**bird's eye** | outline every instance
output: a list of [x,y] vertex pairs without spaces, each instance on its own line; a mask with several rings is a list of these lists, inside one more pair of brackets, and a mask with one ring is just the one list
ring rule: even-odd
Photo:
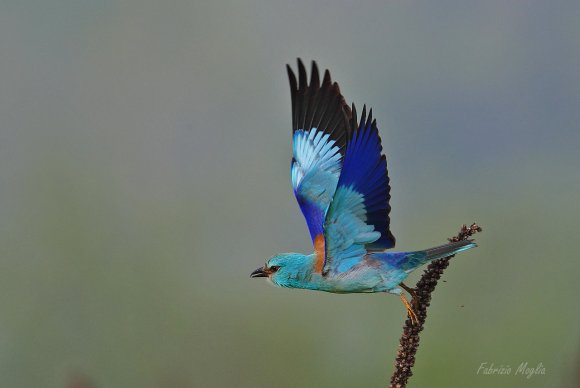
[[271,266],[270,269],[272,272],[275,272],[279,270],[280,266]]

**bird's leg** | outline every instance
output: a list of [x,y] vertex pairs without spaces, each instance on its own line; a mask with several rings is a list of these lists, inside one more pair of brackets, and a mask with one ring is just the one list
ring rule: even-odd
[[412,324],[415,325],[419,323],[417,316],[408,300],[406,298],[402,293],[400,297],[407,310],[408,315],[411,320]]
[[403,283],[400,283],[400,286],[412,296],[412,299],[411,303],[415,306],[417,306],[418,301],[418,297],[416,292],[415,289],[409,287]]

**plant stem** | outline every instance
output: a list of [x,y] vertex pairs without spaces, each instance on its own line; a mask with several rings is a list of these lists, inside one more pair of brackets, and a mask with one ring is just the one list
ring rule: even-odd
[[[418,349],[420,338],[419,334],[423,329],[427,316],[427,309],[430,305],[431,295],[444,271],[449,264],[450,259],[454,256],[450,256],[445,258],[433,261],[427,268],[415,288],[416,297],[413,307],[418,319],[417,323],[414,325],[409,317],[405,322],[395,363],[395,368],[389,386],[391,388],[401,388],[406,387],[408,379],[412,376],[412,368],[415,362],[415,355]],[[457,235],[448,239],[451,242],[466,240],[474,234],[483,230],[475,223],[468,227],[464,224]]]

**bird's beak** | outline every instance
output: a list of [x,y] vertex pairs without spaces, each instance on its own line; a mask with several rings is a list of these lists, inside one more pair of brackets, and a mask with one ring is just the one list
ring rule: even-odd
[[264,268],[265,267],[260,267],[252,272],[251,274],[251,278],[262,277],[266,277],[268,276]]

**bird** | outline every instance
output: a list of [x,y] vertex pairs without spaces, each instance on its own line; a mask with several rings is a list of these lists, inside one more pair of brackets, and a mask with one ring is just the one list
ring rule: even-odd
[[[321,291],[340,294],[351,293],[387,293],[399,296],[412,323],[418,322],[412,303],[415,298],[414,290],[403,282],[412,271],[434,260],[454,255],[477,246],[473,240],[453,242],[423,250],[394,252],[389,250],[395,247],[395,238],[390,229],[390,183],[386,160],[376,122],[370,108],[368,113],[364,104],[359,120],[354,103],[349,107],[337,83],[331,80],[330,72],[326,69],[321,82],[317,63],[312,61],[309,82],[303,60],[297,59],[298,78],[290,66],[286,66],[290,85],[292,112],[292,141],[291,182],[296,199],[305,219],[313,245],[313,254],[281,253],[273,256],[250,274],[251,278],[267,277],[275,286]],[[411,295],[411,303],[406,299],[403,289]]]

